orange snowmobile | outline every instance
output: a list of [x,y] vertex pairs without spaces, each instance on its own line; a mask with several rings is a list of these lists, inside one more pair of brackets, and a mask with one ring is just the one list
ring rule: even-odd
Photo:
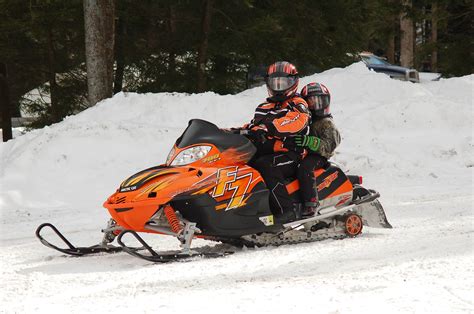
[[[169,155],[165,164],[144,170],[123,181],[115,193],[106,200],[103,205],[111,215],[101,243],[90,247],[75,247],[50,223],[39,225],[36,234],[43,244],[64,253],[79,256],[95,253],[124,251],[137,257],[156,262],[165,262],[195,256],[220,256],[233,252],[228,250],[219,252],[190,247],[194,237],[223,242],[235,246],[263,246],[305,242],[335,238],[354,237],[360,234],[364,225],[382,228],[392,228],[378,199],[379,193],[362,187],[362,178],[354,175],[347,175],[336,165],[328,163],[327,167],[316,171],[316,186],[321,204],[318,215],[303,218],[297,213],[297,220],[289,223],[280,223],[274,219],[269,203],[269,192],[259,172],[247,164],[257,151],[251,140],[245,136],[220,129],[213,124],[203,120],[193,119],[184,132],[177,140]],[[181,250],[172,252],[157,252],[140,236],[141,232],[175,236],[181,242]],[[64,248],[57,247],[44,239],[40,232],[46,227],[51,228],[68,247]],[[298,180],[288,178],[287,188],[299,209]],[[131,247],[124,243],[132,241],[140,243],[140,247]],[[110,245],[116,238],[119,246]]]

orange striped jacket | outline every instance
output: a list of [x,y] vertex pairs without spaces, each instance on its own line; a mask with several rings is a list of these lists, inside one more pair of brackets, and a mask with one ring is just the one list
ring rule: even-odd
[[[300,134],[308,134],[309,132],[310,116],[311,118],[307,103],[301,97],[295,96],[281,103],[276,102],[266,102],[261,104],[256,108],[254,116],[251,123],[246,127],[250,129],[255,128],[263,128],[267,130],[267,137],[271,140],[274,152],[283,151],[287,151],[287,149],[283,148],[281,140],[288,136]],[[266,147],[271,143],[267,143]],[[270,101],[271,99],[266,100]]]

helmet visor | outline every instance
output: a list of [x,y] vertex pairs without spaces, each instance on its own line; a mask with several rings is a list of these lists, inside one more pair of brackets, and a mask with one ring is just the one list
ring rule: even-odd
[[279,92],[287,90],[291,87],[296,83],[297,79],[295,76],[269,76],[267,79],[267,84],[268,88],[274,91]]
[[318,110],[323,109],[329,106],[329,96],[327,95],[311,95],[313,96],[308,96],[306,99],[309,108],[313,110]]

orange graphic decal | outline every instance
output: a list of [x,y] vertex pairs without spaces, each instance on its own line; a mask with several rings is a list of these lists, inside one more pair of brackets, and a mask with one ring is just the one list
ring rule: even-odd
[[[218,169],[217,174],[217,184],[212,192],[211,196],[217,199],[221,197],[226,195],[230,196],[230,199],[226,207],[225,205],[225,210],[229,210],[241,206],[244,198],[251,184],[253,175],[252,176],[252,172],[247,173],[237,177],[238,170],[239,170],[237,166],[229,167]],[[220,209],[224,208],[224,206],[222,205],[215,209]],[[225,197],[226,199],[229,197]]]
[[333,173],[324,179],[324,181],[320,184],[319,184],[317,188],[318,192],[325,188],[329,187],[332,183],[333,181],[337,179],[338,175],[338,172],[335,172]]
[[220,155],[219,154],[215,154],[213,155],[212,155],[208,157],[203,158],[201,161],[204,163],[211,163],[216,161],[220,159]]

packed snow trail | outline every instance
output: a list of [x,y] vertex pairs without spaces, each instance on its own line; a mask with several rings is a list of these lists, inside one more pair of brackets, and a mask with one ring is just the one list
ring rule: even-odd
[[[163,265],[146,263],[123,253],[80,258],[66,257],[41,245],[34,235],[34,230],[42,222],[53,222],[77,245],[93,245],[99,241],[108,216],[101,205],[123,179],[139,170],[162,163],[174,141],[185,128],[189,119],[201,117],[222,127],[239,126],[249,121],[255,108],[267,95],[263,86],[236,95],[196,94],[120,94],[58,124],[28,133],[1,145],[0,192],[0,277],[3,284],[0,294],[1,313],[40,313],[53,311],[82,312],[212,312],[267,313],[311,310],[323,313],[386,312],[414,312],[465,313],[474,312],[472,293],[474,287],[473,196],[473,103],[474,75],[418,84],[391,80],[385,75],[369,71],[360,62],[343,69],[335,69],[301,79],[300,88],[313,80],[327,85],[332,94],[332,113],[343,138],[334,160],[353,173],[364,176],[364,186],[381,191],[380,200],[394,229],[384,230],[366,228],[359,238],[259,249],[245,249],[233,255],[218,259],[200,259]],[[159,249],[177,249],[177,239],[147,235],[146,239]],[[207,241],[196,240],[195,245],[215,245]]]

